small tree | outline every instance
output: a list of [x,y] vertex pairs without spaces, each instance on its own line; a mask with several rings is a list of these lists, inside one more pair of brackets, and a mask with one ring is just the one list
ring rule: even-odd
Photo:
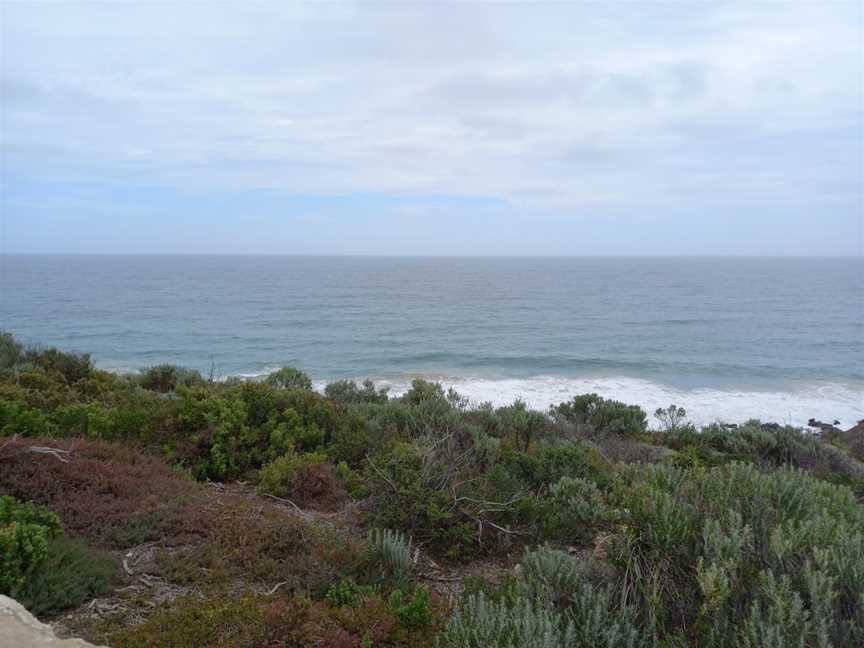
[[265,381],[269,385],[284,389],[293,389],[312,390],[312,381],[307,374],[293,367],[284,367],[268,375]]
[[674,404],[670,404],[669,408],[658,408],[654,413],[654,417],[659,420],[665,432],[670,433],[674,432],[683,427],[686,421],[686,411],[683,407],[679,407]]

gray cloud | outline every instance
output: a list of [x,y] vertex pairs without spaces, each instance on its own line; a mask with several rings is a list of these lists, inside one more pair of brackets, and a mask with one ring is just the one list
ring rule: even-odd
[[836,205],[847,199],[861,171],[854,134],[861,127],[860,28],[855,7],[843,5],[715,5],[481,4],[353,3],[276,5],[255,2],[239,4],[17,4],[4,7],[3,105],[8,172],[50,183],[102,180],[200,190],[273,190],[311,194],[381,193],[494,197],[521,210],[567,216],[609,205],[619,213],[699,204],[715,193],[743,209],[772,202]]

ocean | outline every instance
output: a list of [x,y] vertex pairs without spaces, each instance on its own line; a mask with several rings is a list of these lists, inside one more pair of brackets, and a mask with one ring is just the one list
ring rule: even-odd
[[648,411],[674,403],[684,406],[693,422],[740,421],[752,418],[803,425],[811,417],[848,426],[864,417],[864,258],[455,258],[233,256],[0,256],[0,326],[23,342],[91,353],[97,366],[124,373],[167,361],[219,376],[259,376],[286,364],[306,370],[319,388],[337,378],[370,378],[398,393],[416,376],[440,381],[478,402],[508,403],[519,397],[538,409],[588,391],[643,406]]

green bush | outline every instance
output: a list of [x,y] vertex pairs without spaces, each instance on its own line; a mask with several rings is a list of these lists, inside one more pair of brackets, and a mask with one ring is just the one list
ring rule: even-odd
[[24,357],[22,345],[17,342],[12,334],[7,332],[0,332],[0,370],[6,370],[14,368],[23,361]]
[[28,581],[39,568],[48,556],[49,542],[63,533],[59,519],[55,514],[30,502],[22,503],[10,496],[1,496],[0,501],[0,594],[15,595]]
[[63,352],[53,347],[45,349],[28,349],[25,354],[25,360],[38,366],[50,373],[55,373],[63,378],[67,384],[73,384],[89,376],[93,368],[91,359],[89,354],[77,354]]
[[364,586],[358,585],[351,577],[340,581],[329,588],[326,593],[324,599],[332,607],[345,607],[356,608],[363,604],[364,601],[375,592],[375,588],[371,586]]
[[203,384],[204,380],[199,371],[169,364],[162,364],[143,370],[139,379],[142,387],[149,390],[163,393],[173,392],[179,384],[189,386]]
[[110,592],[120,573],[118,561],[109,554],[91,548],[79,540],[58,537],[48,543],[46,556],[15,597],[35,616],[53,615],[100,595]]
[[477,524],[454,505],[453,496],[429,483],[437,477],[424,461],[424,453],[415,444],[399,443],[385,457],[370,458],[367,477],[376,497],[376,506],[370,515],[370,522],[377,527],[398,529],[410,535],[415,541],[425,543],[433,553],[452,559],[461,560],[471,556],[476,547],[477,539]]
[[389,605],[404,627],[414,630],[426,628],[432,625],[434,619],[432,610],[430,608],[430,600],[428,591],[422,587],[418,585],[407,599],[405,594],[399,590],[394,590],[389,599]]
[[264,466],[258,473],[258,493],[265,493],[279,497],[289,497],[293,490],[299,469],[304,466],[319,464],[326,462],[326,455],[314,453],[297,453],[292,450],[278,457]]
[[511,406],[499,408],[495,413],[498,420],[499,429],[502,434],[512,438],[517,448],[524,452],[528,451],[532,444],[547,431],[550,423],[546,416],[539,412],[528,409],[524,401],[518,400]]
[[388,396],[389,388],[383,388],[377,389],[372,381],[367,379],[363,381],[362,386],[358,386],[356,382],[351,380],[340,380],[326,385],[324,392],[326,397],[334,401],[345,404],[353,404],[364,403],[379,404],[388,402]]
[[269,374],[265,380],[266,384],[282,389],[289,389],[312,390],[312,381],[307,374],[293,367],[284,367]]
[[586,394],[574,397],[571,401],[560,404],[552,409],[553,416],[557,416],[579,428],[587,428],[587,431],[612,434],[633,438],[643,437],[647,430],[647,420],[646,413],[638,406],[625,404],[620,402],[603,398],[596,394]]

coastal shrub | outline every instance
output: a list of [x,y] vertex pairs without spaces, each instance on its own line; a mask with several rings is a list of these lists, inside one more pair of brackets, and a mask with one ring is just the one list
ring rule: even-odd
[[12,436],[16,435],[32,437],[49,435],[52,431],[51,420],[39,410],[29,406],[25,403],[17,401],[0,400],[0,435],[7,436]]
[[345,462],[341,462],[335,465],[335,475],[342,487],[346,492],[348,496],[354,499],[363,499],[367,497],[371,494],[369,487],[361,472],[355,470],[350,467]]
[[418,585],[411,594],[406,594],[399,590],[394,590],[389,597],[388,602],[390,607],[403,626],[413,631],[429,627],[434,623],[434,614],[430,607],[430,595],[426,589]]
[[351,578],[346,578],[341,580],[330,587],[325,594],[324,599],[330,607],[349,607],[354,608],[358,607],[370,596],[375,592],[375,588],[369,585],[363,586],[359,585]]
[[542,536],[547,539],[552,539],[572,545],[590,544],[598,530],[610,528],[621,519],[619,511],[609,504],[607,495],[593,481],[577,477],[563,477],[550,487],[548,498],[541,499],[542,511]]
[[21,502],[10,496],[0,496],[0,594],[15,595],[40,567],[47,557],[49,542],[61,534],[62,530],[59,519],[55,514],[30,502]]
[[424,543],[432,552],[444,557],[457,560],[469,557],[476,548],[477,538],[477,523],[456,506],[452,495],[431,485],[427,479],[436,477],[433,473],[426,474],[422,452],[415,444],[401,443],[394,446],[393,451],[382,457],[369,458],[367,477],[376,496],[376,505],[370,513],[369,523],[380,528],[398,529],[412,537],[415,541]]
[[12,334],[8,332],[0,332],[0,370],[6,370],[14,368],[23,361],[24,356],[23,352],[23,348],[21,344],[17,342]]
[[636,610],[628,606],[618,606],[613,601],[613,597],[608,589],[595,587],[588,583],[583,583],[570,599],[564,614],[572,629],[572,637],[570,645],[581,648],[646,648],[651,645],[638,625]]
[[382,434],[380,430],[370,425],[366,419],[352,412],[344,415],[341,423],[332,433],[330,442],[326,447],[326,453],[334,461],[338,463],[343,462],[353,469],[359,469],[364,466],[368,455],[379,453],[393,442],[392,437]]
[[295,486],[299,481],[298,476],[301,468],[324,463],[326,459],[326,455],[315,453],[300,453],[290,450],[267,464],[258,472],[258,493],[266,493],[280,497],[288,497],[294,492]]
[[576,396],[570,401],[557,405],[551,409],[551,415],[559,417],[568,422],[575,425],[578,431],[588,433],[596,432],[623,436],[633,438],[639,438],[647,432],[647,418],[645,412],[638,406],[625,404],[618,401],[608,400],[594,393]]
[[716,424],[708,425],[698,432],[690,426],[680,427],[661,439],[664,444],[678,451],[677,461],[697,465],[714,466],[735,461],[749,462],[766,468],[788,466],[802,469],[821,479],[850,486],[860,494],[864,494],[864,465],[853,458],[842,449],[834,446],[814,435],[793,427],[774,424],[763,424],[756,420],[732,427]]
[[501,458],[505,471],[515,476],[533,493],[542,493],[563,477],[579,477],[588,479],[606,487],[612,481],[612,469],[610,465],[597,450],[577,442],[565,441],[561,442],[539,442],[531,453],[506,451]]
[[142,624],[111,634],[111,645],[117,648],[158,648],[164,646],[175,648],[202,648],[220,646],[230,646],[234,648],[259,648],[266,645],[267,633],[264,621],[264,606],[260,600],[250,596],[220,598],[216,596],[202,599],[190,595],[174,600],[168,605],[163,605]]
[[336,402],[347,404],[369,403],[374,404],[387,403],[389,388],[385,387],[380,389],[376,388],[374,382],[368,379],[363,381],[360,387],[354,380],[340,380],[327,384],[324,391],[326,397]]
[[[837,645],[847,645],[852,638],[859,641],[863,618],[859,599],[864,583],[864,540],[864,509],[849,488],[830,484],[799,471],[784,469],[763,472],[751,464],[733,463],[705,471],[688,471],[670,466],[648,466],[636,471],[637,477],[624,479],[616,491],[624,521],[607,545],[611,562],[625,575],[619,586],[630,602],[643,610],[648,627],[659,636],[671,636],[676,628],[693,627],[708,645],[724,645],[738,640],[739,620],[746,615],[768,614],[782,591],[784,604],[800,607],[799,619],[814,618],[827,619],[827,638]],[[817,597],[806,594],[815,582],[824,583],[824,592]],[[784,583],[782,588],[766,585],[764,574],[771,573],[772,583]]]
[[293,501],[301,507],[321,511],[335,511],[346,498],[346,493],[341,482],[338,477],[335,466],[329,463],[317,463],[304,465],[299,467],[294,478],[290,495]]
[[440,605],[416,591],[409,600],[386,601],[376,594],[366,596],[356,605],[336,605],[299,596],[277,599],[249,594],[238,596],[216,591],[205,597],[185,596],[163,605],[141,624],[104,633],[105,639],[118,648],[214,648],[221,645],[239,648],[326,646],[332,648],[365,648],[371,646],[386,648],[432,648],[443,611]]
[[34,364],[47,372],[57,374],[68,384],[73,384],[89,376],[93,368],[90,354],[79,354],[64,352],[52,347],[44,349],[32,348],[25,352],[24,360]]
[[616,648],[641,648],[649,645],[638,625],[636,610],[628,606],[620,606],[608,587],[598,582],[590,564],[576,559],[564,552],[546,546],[533,550],[525,550],[519,575],[495,589],[466,594],[453,616],[442,638],[442,646],[499,646],[509,648],[522,645],[585,648],[593,647]]
[[685,425],[687,414],[685,409],[674,404],[670,404],[667,408],[657,408],[654,413],[654,416],[660,423],[664,432],[669,433],[673,433]]
[[527,452],[533,443],[546,432],[549,427],[549,421],[542,413],[528,409],[524,401],[516,400],[512,405],[500,408],[495,412],[499,422],[499,429],[503,435],[511,438],[518,449]]
[[139,379],[142,388],[161,393],[166,393],[174,391],[178,385],[199,385],[205,382],[199,371],[169,364],[163,364],[144,369]]
[[16,598],[32,613],[38,617],[55,615],[70,607],[74,607],[85,601],[110,592],[119,578],[120,570],[119,562],[111,555],[89,547],[83,541],[62,537],[57,537],[49,541],[45,558],[16,594]]
[[[83,537],[96,546],[107,548],[123,548],[158,538],[169,541],[198,536],[209,526],[207,516],[191,501],[200,488],[161,461],[132,448],[103,442],[81,440],[61,442],[45,438],[12,440],[0,438],[0,446],[6,445],[0,457],[0,492],[24,500],[30,500],[55,512],[70,535]],[[27,451],[31,445],[48,446],[70,451],[63,462],[49,455]]]
[[373,560],[379,564],[383,577],[390,582],[403,585],[407,582],[412,568],[411,549],[411,541],[402,533],[388,529],[371,529],[367,538],[370,552]]
[[267,375],[265,381],[268,385],[283,389],[289,389],[312,390],[312,381],[307,374],[293,367],[282,367],[282,368]]
[[526,597],[534,601],[540,602],[547,607],[559,607],[566,606],[571,597],[576,593],[585,580],[581,563],[565,552],[545,546],[533,550],[525,549],[521,563],[522,569],[519,590]]
[[467,597],[456,610],[438,644],[443,648],[515,648],[519,646],[531,646],[537,648],[563,648],[573,644],[573,628],[566,623],[562,628],[562,619],[558,613],[535,604],[526,599],[519,599],[513,606],[504,601],[492,602],[482,593]]
[[406,404],[416,406],[428,401],[446,402],[446,394],[441,384],[437,382],[432,382],[417,378],[412,380],[411,387],[405,392],[401,398],[402,402]]

